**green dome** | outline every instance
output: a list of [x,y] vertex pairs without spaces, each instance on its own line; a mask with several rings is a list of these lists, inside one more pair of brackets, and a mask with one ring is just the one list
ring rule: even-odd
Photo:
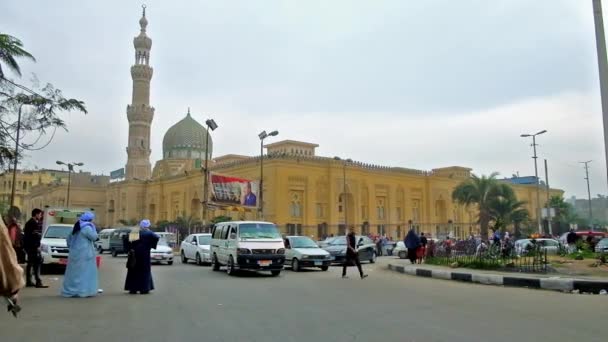
[[[205,148],[207,135],[207,131],[204,127],[191,117],[189,111],[186,117],[171,127],[165,134],[163,141],[163,159],[205,159]],[[211,137],[209,137],[208,144],[209,158],[211,158],[212,149],[213,145]]]

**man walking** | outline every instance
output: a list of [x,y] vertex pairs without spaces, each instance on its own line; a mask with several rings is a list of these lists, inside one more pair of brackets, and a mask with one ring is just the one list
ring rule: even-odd
[[[43,211],[37,208],[32,210],[32,217],[26,224],[24,230],[24,248],[27,255],[26,278],[26,287],[47,288],[48,286],[42,284],[40,273],[41,263],[42,263],[40,250],[42,235],[42,223]],[[35,279],[35,284],[32,280],[32,271]]]
[[361,279],[365,279],[368,275],[363,273],[361,264],[359,259],[358,254],[356,247],[356,238],[354,230],[352,227],[346,238],[347,245],[346,258],[345,262],[343,266],[342,278],[347,278],[346,274],[347,268],[350,264],[355,263],[359,271]]

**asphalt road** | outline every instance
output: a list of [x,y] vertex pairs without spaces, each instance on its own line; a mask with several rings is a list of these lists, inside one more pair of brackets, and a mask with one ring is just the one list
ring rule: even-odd
[[209,267],[181,264],[152,266],[157,290],[148,295],[127,295],[122,290],[125,274],[125,257],[116,259],[105,255],[99,278],[105,292],[98,297],[86,299],[65,299],[58,296],[62,275],[44,275],[49,289],[25,289],[22,294],[23,312],[17,321],[7,314],[0,315],[0,341],[112,341],[283,341],[510,341],[606,341],[606,320],[608,313],[608,296],[575,295],[546,291],[485,286],[405,276],[384,270],[384,262],[374,265],[363,265],[370,278],[359,280],[353,267],[349,271],[350,279],[340,279],[340,269],[333,267],[328,271],[284,272],[277,278],[252,273],[233,277],[211,271]]

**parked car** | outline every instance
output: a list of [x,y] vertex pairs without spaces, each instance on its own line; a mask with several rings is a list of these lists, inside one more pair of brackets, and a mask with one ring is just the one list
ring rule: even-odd
[[125,247],[125,240],[128,239],[128,236],[132,229],[133,228],[117,228],[111,234],[109,243],[110,251],[113,257],[117,257],[120,254],[127,254],[127,251]]
[[211,234],[190,234],[185,240],[181,242],[180,249],[181,262],[185,264],[188,263],[188,260],[195,260],[197,265],[207,264],[211,264],[212,260],[210,250],[211,238]]
[[330,243],[338,237],[327,237],[327,238],[317,243],[320,248],[324,248],[328,246],[329,244]]
[[173,252],[172,248],[168,244],[165,238],[160,238],[155,249],[151,249],[150,254],[152,263],[161,263],[165,262],[169,265],[173,265]]
[[168,245],[168,246],[172,248],[177,247],[176,238],[176,234],[171,232],[156,232],[157,235],[161,238],[165,239]]
[[42,236],[40,249],[43,263],[43,265],[67,265],[67,260],[69,253],[66,238],[72,233],[73,225],[63,224],[48,225]]
[[322,271],[327,271],[333,259],[330,253],[320,248],[311,238],[304,236],[288,236],[284,239],[286,259],[285,264],[291,266],[293,271],[298,272],[304,267],[319,267]]
[[608,253],[608,238],[604,238],[597,243],[595,247],[595,252],[598,253]]
[[[558,240],[546,238],[533,239],[537,242],[536,243],[542,250],[546,250],[548,254],[558,254],[560,249],[560,243]],[[532,239],[520,239],[515,242],[515,250],[518,255],[525,255],[527,251],[528,246],[532,245]]]
[[110,249],[110,238],[112,233],[116,229],[102,229],[98,234],[98,239],[99,240],[95,241],[95,246],[99,254],[103,254],[104,251],[109,251]]
[[397,256],[401,259],[406,259],[407,257],[407,248],[404,243],[403,241],[398,241],[395,247],[392,252],[392,255],[396,255]]
[[[333,262],[339,264],[343,264],[346,259],[346,253],[347,247],[346,236],[338,236],[330,241],[323,249],[330,253],[334,259]],[[371,263],[375,263],[376,259],[376,247],[373,241],[368,236],[356,236],[357,244],[357,250],[359,253],[359,259],[362,261],[368,261]]]
[[250,221],[232,221],[215,224],[212,232],[211,251],[214,271],[219,271],[221,266],[225,266],[228,274],[233,275],[236,270],[270,271],[273,276],[278,276],[283,268],[285,261],[285,249],[283,240],[279,231],[275,224],[270,222]]

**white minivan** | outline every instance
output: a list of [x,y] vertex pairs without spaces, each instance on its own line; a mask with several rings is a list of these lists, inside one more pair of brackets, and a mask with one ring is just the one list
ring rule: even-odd
[[270,271],[273,276],[278,276],[283,268],[285,261],[285,246],[281,235],[276,225],[270,222],[250,221],[230,221],[216,224],[212,230],[211,251],[213,267],[213,271],[219,271],[221,266],[226,266],[228,275],[233,275],[236,270]]
[[102,229],[98,234],[98,239],[99,240],[95,241],[95,246],[99,254],[101,254],[105,251],[110,251],[110,238],[115,229]]

